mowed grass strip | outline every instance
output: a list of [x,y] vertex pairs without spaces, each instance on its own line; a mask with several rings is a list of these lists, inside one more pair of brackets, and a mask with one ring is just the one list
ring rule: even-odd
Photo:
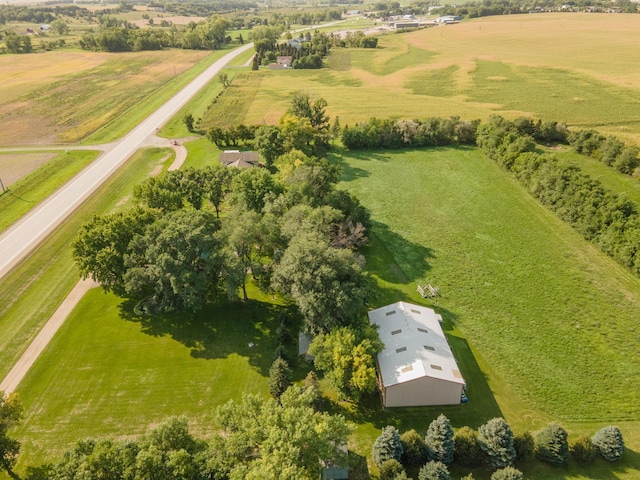
[[140,151],[136,154],[107,182],[89,199],[29,257],[0,281],[0,376],[4,377],[79,279],[78,273],[71,257],[71,242],[82,224],[87,221],[95,214],[108,212],[120,205],[131,195],[134,185],[146,178],[153,172],[163,168],[171,157],[165,149],[152,148]]
[[192,422],[194,434],[204,437],[211,433],[214,409],[231,399],[240,400],[243,391],[268,396],[267,377],[275,352],[275,330],[278,324],[279,306],[254,300],[207,308],[197,314],[176,314],[153,318],[139,317],[132,313],[133,304],[93,288],[81,301],[18,389],[26,408],[26,417],[16,434],[23,443],[22,466],[57,460],[72,443],[87,436],[136,437],[146,432],[149,427],[172,415],[187,415]]
[[[0,196],[0,210],[2,214],[0,218],[0,232],[7,228],[78,173],[100,154],[96,151],[67,151],[55,153],[54,158],[37,168],[24,178],[10,185],[9,190]],[[3,160],[0,155],[0,162]],[[28,158],[29,154],[24,155]]]
[[[436,150],[344,155],[341,161],[346,163],[344,187],[356,194],[370,211],[375,222],[373,232],[385,245],[414,289],[417,281],[425,281],[440,286],[442,297],[437,299],[436,308],[446,310],[445,318],[453,322],[497,374],[522,399],[524,407],[565,422],[589,421],[598,422],[633,421],[640,417],[640,393],[626,382],[640,375],[640,359],[636,354],[639,340],[633,335],[640,313],[640,281],[585,242],[579,235],[534,201],[497,166],[475,149],[440,149]],[[523,421],[518,411],[507,412],[510,420]],[[386,271],[373,272],[384,279]]]

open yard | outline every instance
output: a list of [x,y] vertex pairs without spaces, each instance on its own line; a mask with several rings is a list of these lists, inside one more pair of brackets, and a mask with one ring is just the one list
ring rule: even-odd
[[342,126],[374,116],[380,118],[392,117],[415,118],[459,116],[464,119],[485,118],[494,113],[510,117],[525,115],[565,122],[570,126],[593,127],[640,142],[640,116],[637,111],[640,100],[640,56],[634,34],[640,27],[640,15],[559,14],[484,17],[452,25],[380,37],[379,49],[333,49],[323,70],[303,70],[247,72],[238,77],[209,114],[221,123],[236,120],[246,123],[276,123],[287,108],[291,92],[300,91],[328,100],[328,112],[332,117],[339,116]]

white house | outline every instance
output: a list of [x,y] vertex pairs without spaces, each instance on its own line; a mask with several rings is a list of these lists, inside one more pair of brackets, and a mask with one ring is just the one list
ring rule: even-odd
[[399,302],[368,312],[370,324],[378,326],[378,334],[385,347],[378,355],[377,360],[379,382],[385,407],[399,407],[460,404],[465,383],[440,324],[443,318],[432,309],[404,302]]

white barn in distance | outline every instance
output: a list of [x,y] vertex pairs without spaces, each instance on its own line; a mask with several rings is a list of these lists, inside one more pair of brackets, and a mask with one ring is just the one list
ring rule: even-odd
[[370,324],[378,326],[378,334],[385,347],[378,355],[377,360],[380,386],[385,407],[399,407],[460,404],[465,383],[440,324],[442,317],[432,309],[404,302],[399,302],[368,312]]

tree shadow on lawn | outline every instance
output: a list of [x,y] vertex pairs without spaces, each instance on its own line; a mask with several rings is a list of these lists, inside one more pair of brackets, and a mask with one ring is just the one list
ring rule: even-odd
[[384,281],[392,283],[407,283],[422,280],[430,269],[429,259],[435,257],[433,250],[423,245],[412,242],[392,230],[385,224],[372,220],[369,233],[370,242],[363,251],[367,261],[367,266],[369,271]]
[[190,312],[170,313],[151,316],[135,313],[134,308],[136,301],[126,300],[120,304],[120,317],[128,321],[139,323],[142,332],[155,337],[169,336],[176,341],[191,349],[191,357],[202,359],[212,359],[225,358],[234,353],[248,357],[250,364],[258,369],[262,375],[267,375],[274,358],[277,345],[276,331],[283,315],[288,312],[287,307],[254,300],[232,302],[210,305],[196,313]]

